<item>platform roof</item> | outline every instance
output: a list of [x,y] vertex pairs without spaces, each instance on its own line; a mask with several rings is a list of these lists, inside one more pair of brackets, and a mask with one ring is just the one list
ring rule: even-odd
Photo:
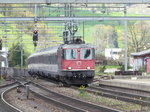
[[150,49],[147,49],[149,50],[145,50],[140,52],[135,53],[131,53],[131,56],[142,56],[150,54]]

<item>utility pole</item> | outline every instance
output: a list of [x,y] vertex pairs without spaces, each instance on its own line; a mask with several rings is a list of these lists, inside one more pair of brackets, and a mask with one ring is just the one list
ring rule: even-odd
[[22,38],[22,28],[21,31],[20,38],[20,42],[21,54],[21,69],[23,66],[23,51]]
[[[128,45],[127,32],[127,20],[125,20],[124,23],[124,37],[125,47],[125,51],[124,64],[124,70],[127,71],[128,69]],[[127,13],[127,9],[125,4],[124,11],[124,15],[125,17]]]
[[85,22],[83,20],[83,40],[84,42],[85,34]]
[[[38,8],[37,10],[37,4],[35,4],[34,9],[34,16],[35,14],[34,21],[34,31],[37,30],[37,24],[36,24],[38,20],[37,16],[37,12]],[[36,50],[36,46],[34,44],[34,53]],[[36,42],[35,44],[37,44]]]
[[37,22],[38,21],[37,14],[37,4],[35,4],[35,6],[34,10],[35,8],[34,12],[35,16],[34,17],[34,21]]
[[21,69],[23,66],[23,53],[22,42],[21,45]]
[[[68,6],[68,13],[69,17],[73,17],[72,16],[71,12],[72,14],[72,8],[70,3]],[[72,32],[73,28],[72,30],[73,22],[74,21],[70,21],[69,25],[71,34],[73,31]],[[69,40],[73,40],[73,36],[72,33],[69,37]]]
[[8,67],[8,48],[7,35],[6,26],[7,28],[6,23],[3,24],[5,35],[5,40],[6,38],[5,43],[6,50],[5,48],[6,52],[5,50],[6,56],[6,67]]

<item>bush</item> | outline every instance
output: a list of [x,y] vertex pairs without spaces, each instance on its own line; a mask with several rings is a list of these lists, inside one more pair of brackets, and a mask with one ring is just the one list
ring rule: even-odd
[[98,54],[97,53],[96,58],[95,64],[100,65],[119,65],[119,67],[121,63],[122,65],[122,62],[120,62],[117,60],[111,59],[113,58],[108,58],[108,60],[105,56]]
[[107,60],[106,60],[105,56],[98,54],[97,54],[95,58],[96,61],[94,62],[98,65],[106,65],[107,64]]
[[139,71],[144,72],[146,72],[146,68],[145,67],[141,67],[140,66]]
[[118,60],[115,60],[111,58],[110,58],[108,59],[107,60],[107,65],[120,65],[120,61],[119,63]]
[[[119,70],[124,71],[125,65],[121,65],[119,68]],[[132,67],[131,66],[127,66],[128,69],[132,69]]]
[[106,66],[104,65],[99,67],[99,72],[102,73],[106,70]]

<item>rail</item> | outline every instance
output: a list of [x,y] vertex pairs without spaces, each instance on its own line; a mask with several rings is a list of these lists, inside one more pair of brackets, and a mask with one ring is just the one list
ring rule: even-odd
[[[85,89],[87,92],[96,94],[102,96],[115,99],[127,102],[129,102],[137,104],[146,106],[150,106],[150,97],[143,96],[141,95],[133,94],[121,91],[117,91],[113,89],[111,90],[112,89],[107,89],[98,87],[94,87],[93,86],[89,87]],[[74,88],[76,89],[75,86]]]
[[[13,89],[14,89],[19,86],[17,83],[19,82],[16,81],[10,84],[5,84],[7,85],[0,86],[1,90],[3,88],[9,87],[11,88],[7,88],[4,92],[1,93],[1,101],[5,109],[6,107],[7,111],[14,112],[23,112],[6,101],[4,97],[6,93],[7,93]],[[9,86],[13,86],[14,84],[14,87],[11,87]],[[15,85],[16,83],[17,85]]]
[[[91,103],[86,102],[78,99],[63,95],[64,94],[60,94],[55,92],[43,87],[43,86],[40,85],[35,83],[32,83],[33,85],[37,87],[42,89],[43,90],[48,92],[49,93],[53,94],[55,97],[55,101],[57,98],[57,100],[59,99],[60,101],[58,102],[62,102],[66,101],[65,102],[68,107],[68,104],[72,105],[72,107],[76,107],[81,108],[85,111],[89,111],[93,112],[91,111],[96,112],[96,111],[101,112],[120,112],[120,110],[118,110],[104,106]],[[60,100],[61,98],[62,100]]]

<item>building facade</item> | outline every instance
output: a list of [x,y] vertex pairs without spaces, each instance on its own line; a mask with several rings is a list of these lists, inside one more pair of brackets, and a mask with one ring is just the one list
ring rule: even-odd
[[136,70],[145,70],[146,72],[150,72],[150,49],[146,50],[143,50],[145,51],[135,53],[131,53],[131,55],[133,58],[133,69]]
[[105,51],[105,56],[108,60],[108,58],[112,58],[114,60],[119,60],[119,59],[121,55],[122,49],[118,48],[106,48]]

